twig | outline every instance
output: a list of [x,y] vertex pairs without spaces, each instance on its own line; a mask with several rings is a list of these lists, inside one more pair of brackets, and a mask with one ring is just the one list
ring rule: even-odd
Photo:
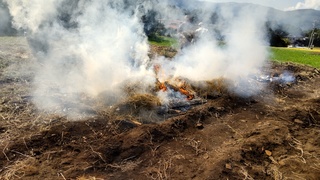
[[102,156],[100,155],[102,154],[93,150],[92,146],[90,146],[91,149],[93,153],[97,154],[101,159],[103,162],[106,162]]
[[315,125],[317,122],[315,118],[314,117],[310,111],[309,113],[310,117],[315,121],[313,121]]
[[241,166],[241,171],[240,172],[245,176],[244,179],[245,180],[255,180],[248,174],[247,170],[246,170],[242,167]]
[[9,142],[3,149],[2,151],[8,161],[10,162],[10,160],[7,155],[6,156],[5,150],[9,144]]
[[155,148],[153,148],[150,146],[149,146],[151,150],[151,153],[153,157],[156,155],[158,148],[159,150],[160,145],[156,146]]
[[23,136],[23,140],[25,147],[29,150],[28,146],[27,145],[24,137]]
[[94,130],[89,124],[88,122],[84,123],[87,125],[94,134],[95,135],[97,135],[97,132],[95,131]]
[[32,158],[31,156],[27,155],[17,151],[13,150],[10,151],[21,155],[25,157]]
[[63,174],[62,173],[58,173],[58,176],[60,176],[65,180],[67,180]]
[[243,135],[239,132],[237,131],[232,127],[228,124],[226,124],[234,133],[240,135],[241,138],[243,138]]
[[137,156],[131,156],[123,160],[125,162],[129,160],[133,159]]
[[64,144],[63,143],[64,137],[64,132],[62,130],[61,134],[61,138],[60,145]]
[[298,150],[300,150],[301,154],[302,155],[296,157],[302,158],[301,159],[301,160],[305,165],[306,163],[306,161],[304,157],[303,158],[304,152],[301,146],[302,146],[302,143],[298,140],[296,138],[292,137],[293,143],[294,143],[298,146],[295,146],[290,143],[288,143],[290,146]]
[[0,115],[4,121],[6,118],[2,115]]

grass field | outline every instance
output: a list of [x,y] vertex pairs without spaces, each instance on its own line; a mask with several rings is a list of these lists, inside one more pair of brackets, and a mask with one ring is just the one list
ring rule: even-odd
[[[308,65],[316,68],[320,68],[320,48],[309,49],[305,48],[289,48],[271,47],[271,60],[279,62],[291,62],[295,63]],[[177,47],[178,43],[176,39],[168,37],[160,36],[157,36],[149,38],[149,43],[153,45],[168,47]]]
[[168,47],[176,47],[178,44],[177,40],[173,38],[162,36],[155,36],[153,37],[149,37],[149,43],[153,45],[163,46]]
[[313,67],[320,68],[320,48],[309,49],[305,48],[284,48],[272,47],[271,50],[272,53],[271,58],[272,60],[282,62],[291,62],[295,63],[308,65]]

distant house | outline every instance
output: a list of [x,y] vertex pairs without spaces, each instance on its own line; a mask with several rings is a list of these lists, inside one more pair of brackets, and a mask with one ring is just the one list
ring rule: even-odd
[[287,46],[292,47],[303,47],[307,46],[307,41],[308,43],[309,39],[308,37],[297,36],[291,35],[289,35],[284,38],[287,39],[289,45]]
[[167,30],[174,32],[177,32],[181,26],[184,22],[185,21],[175,20],[168,20],[170,21],[163,22]]

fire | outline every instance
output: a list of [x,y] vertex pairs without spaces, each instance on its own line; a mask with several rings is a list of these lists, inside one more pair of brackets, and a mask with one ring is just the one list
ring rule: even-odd
[[159,89],[163,91],[167,91],[167,87],[165,83],[161,83],[159,80]]
[[179,90],[179,92],[185,95],[186,95],[188,100],[192,100],[194,97],[195,96],[188,91],[182,87],[180,87]]
[[[159,79],[159,74],[161,71],[161,66],[159,64],[155,64],[154,67],[154,71],[156,75],[157,79],[157,86],[159,87],[156,87],[160,90],[165,91],[167,90],[166,82],[160,82]],[[163,71],[162,74],[164,73]]]
[[191,100],[194,99],[195,95],[194,94],[190,87],[187,86],[186,82],[178,78],[172,79],[169,81],[171,82],[169,85],[168,81],[162,82],[158,79],[159,73],[165,73],[161,70],[161,66],[159,64],[155,64],[157,65],[154,65],[154,70],[157,77],[157,89],[163,91],[163,92],[167,91],[168,87],[169,87],[175,91],[179,92],[187,97],[187,100]]

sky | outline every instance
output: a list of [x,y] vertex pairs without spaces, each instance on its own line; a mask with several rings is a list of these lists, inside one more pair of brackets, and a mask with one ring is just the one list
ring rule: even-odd
[[320,0],[207,0],[205,1],[218,2],[231,2],[248,3],[252,3],[261,5],[275,8],[281,10],[286,10],[305,9],[313,9],[320,10]]

